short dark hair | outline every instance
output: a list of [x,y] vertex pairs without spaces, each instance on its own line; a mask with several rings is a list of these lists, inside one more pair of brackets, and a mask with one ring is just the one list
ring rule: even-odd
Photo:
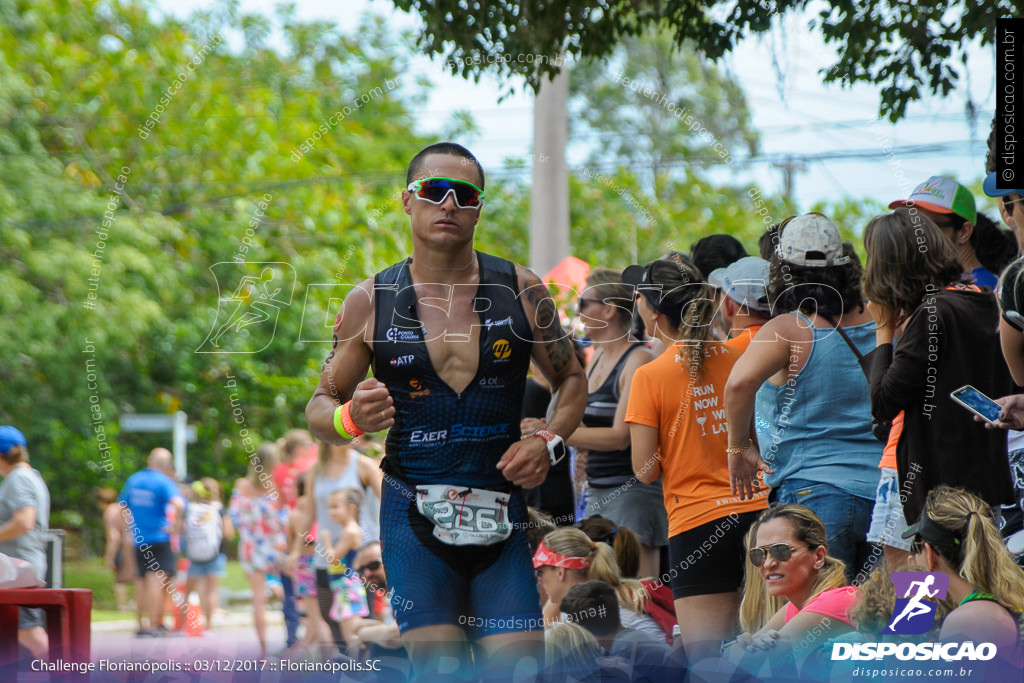
[[[805,314],[819,313],[827,318],[838,318],[846,312],[864,309],[864,301],[861,283],[863,271],[859,257],[851,243],[843,242],[843,255],[849,258],[847,264],[823,267],[800,266],[784,261],[775,253],[770,260],[769,296],[774,316],[800,309]],[[814,307],[806,308],[805,302],[812,302]]]
[[721,233],[707,236],[700,239],[691,246],[691,259],[706,280],[712,272],[719,268],[723,268],[748,255],[747,251],[739,240],[728,234]]
[[422,167],[423,161],[427,156],[435,154],[440,155],[447,155],[460,157],[472,164],[477,168],[480,178],[479,188],[484,190],[484,171],[476,157],[466,148],[456,143],[446,141],[432,144],[423,149],[413,157],[408,168],[406,178],[406,185],[411,184]]
[[621,626],[618,599],[614,588],[604,581],[590,580],[572,586],[559,605],[561,611],[567,615],[568,620],[581,625],[598,638],[616,633]]
[[995,274],[1001,273],[1016,257],[1017,249],[1016,237],[1012,231],[1002,229],[990,218],[979,210],[970,239],[970,244],[977,259],[983,267]]
[[764,260],[769,261],[776,252],[776,248],[780,239],[779,234],[781,224],[777,223],[767,227],[759,238],[758,243],[760,255]]

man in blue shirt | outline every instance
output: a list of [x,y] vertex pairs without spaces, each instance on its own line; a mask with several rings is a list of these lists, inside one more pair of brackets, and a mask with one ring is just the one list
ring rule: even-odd
[[[130,533],[134,540],[138,573],[136,589],[139,612],[139,636],[159,636],[164,629],[162,623],[163,601],[160,592],[173,583],[175,571],[174,553],[171,548],[170,539],[172,522],[168,514],[168,506],[172,506],[174,524],[180,525],[183,518],[184,502],[175,483],[165,472],[171,470],[172,454],[164,448],[156,448],[148,455],[146,468],[129,477],[118,499]],[[144,628],[143,615],[149,618],[148,629]]]

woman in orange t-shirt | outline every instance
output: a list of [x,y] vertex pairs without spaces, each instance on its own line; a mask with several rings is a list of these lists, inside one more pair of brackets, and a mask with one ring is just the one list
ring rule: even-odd
[[630,425],[633,467],[638,480],[647,483],[662,475],[665,505],[668,516],[670,569],[660,579],[672,586],[681,639],[691,661],[716,653],[721,641],[735,633],[744,565],[744,534],[766,504],[765,487],[752,499],[742,500],[731,493],[726,452],[728,444],[725,414],[721,403],[727,378],[739,353],[710,337],[714,292],[687,258],[677,257],[643,266],[632,266],[623,273],[624,281],[637,286],[637,306],[648,333],[662,342],[666,350],[661,356],[636,371],[625,419]]

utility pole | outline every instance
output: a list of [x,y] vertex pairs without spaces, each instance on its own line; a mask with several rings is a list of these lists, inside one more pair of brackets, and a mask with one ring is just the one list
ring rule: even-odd
[[803,162],[797,160],[789,155],[784,163],[773,163],[772,165],[783,172],[784,196],[787,202],[791,202],[794,191],[794,174],[797,172],[805,172],[809,169]]
[[552,80],[544,79],[535,99],[533,152],[530,222],[530,267],[541,276],[570,254],[569,231],[569,196],[566,152],[568,133],[568,107],[569,73],[566,66]]

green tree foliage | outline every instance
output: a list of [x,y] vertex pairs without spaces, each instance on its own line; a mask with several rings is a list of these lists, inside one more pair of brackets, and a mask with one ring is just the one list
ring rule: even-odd
[[684,169],[726,165],[736,157],[757,154],[758,136],[751,126],[750,111],[740,85],[691,48],[677,52],[667,31],[647,31],[644,35],[626,38],[607,61],[585,62],[572,70],[570,84],[575,123],[574,137],[591,143],[590,161],[594,163],[622,163],[640,170],[657,197],[664,199],[662,183],[673,175],[679,179]]
[[[245,473],[250,445],[305,425],[303,411],[329,347],[333,318],[348,286],[408,253],[407,232],[398,201],[407,160],[427,142],[413,130],[414,109],[423,102],[421,86],[405,81],[408,41],[378,20],[366,19],[356,37],[341,34],[331,24],[300,22],[286,5],[275,19],[239,14],[230,3],[186,21],[153,18],[145,5],[95,0],[0,2],[0,244],[5,266],[0,271],[0,374],[5,380],[0,405],[0,423],[17,424],[27,435],[34,460],[55,492],[56,525],[67,510],[91,510],[91,488],[101,485],[119,486],[155,445],[169,445],[169,435],[119,433],[118,418],[123,412],[162,413],[184,410],[198,429],[198,442],[189,446],[189,474],[230,480]],[[272,262],[274,300],[259,300],[260,287],[237,287],[246,275],[262,286],[267,266],[234,262]],[[250,316],[223,333],[221,349],[210,349],[209,339],[237,306]],[[484,248],[506,243],[497,236],[481,240]],[[269,319],[245,325],[264,310]]]
[[[551,0],[394,0],[395,6],[421,14],[425,25],[419,42],[428,55],[442,55],[454,73],[477,78],[484,70],[522,77],[532,88],[537,88],[543,76],[558,73],[563,55],[589,59],[605,59],[621,41],[658,25],[669,28],[678,47],[693,44],[709,59],[718,59],[746,37],[768,31],[775,16],[806,9],[808,0]],[[960,80],[954,65],[963,58],[966,44],[977,39],[984,46],[994,43],[996,17],[1021,15],[1024,4],[1018,0],[976,0],[972,2],[940,0],[826,0],[811,23],[838,52],[838,61],[821,69],[824,81],[846,84],[865,82],[880,87],[879,113],[895,122],[904,116],[907,105],[929,92],[945,96]]]
[[750,122],[750,114],[741,86],[693,50],[674,51],[670,33],[646,29],[642,35],[626,37],[606,61],[585,62],[572,70],[570,80],[572,136],[588,149],[588,159],[578,167],[571,187],[572,239],[577,255],[598,264],[616,267],[640,260],[651,260],[671,250],[688,251],[691,244],[704,235],[721,232],[733,234],[753,248],[763,226],[743,188],[724,186],[725,172],[740,157],[757,152],[758,136]]
[[[189,474],[229,481],[245,472],[254,445],[305,424],[303,412],[329,347],[334,317],[348,287],[407,254],[411,246],[400,197],[407,162],[429,139],[413,125],[424,100],[424,85],[407,80],[412,37],[397,35],[379,20],[366,19],[353,37],[324,22],[300,22],[287,4],[272,18],[242,14],[230,2],[185,21],[153,18],[148,6],[114,0],[0,0],[0,305],[0,423],[18,425],[28,437],[32,459],[51,485],[56,527],[92,519],[91,489],[100,485],[119,487],[153,447],[170,445],[169,435],[120,432],[120,414],[186,412],[199,437],[189,448]],[[617,267],[682,248],[707,232],[733,232],[752,248],[761,225],[745,188],[723,188],[687,168],[668,174],[656,200],[650,182],[635,175],[626,156],[598,157],[571,180],[572,238],[578,255],[597,265]],[[519,175],[490,174],[477,243],[481,249],[522,262],[526,259],[530,193]],[[672,93],[711,121],[733,150],[752,141],[736,91],[719,82],[726,99],[713,105],[688,92]],[[684,135],[670,154],[702,158],[707,147]],[[690,77],[709,74],[707,68],[684,60]],[[780,202],[771,200],[772,215],[787,216]],[[475,130],[460,113],[458,130]]]

